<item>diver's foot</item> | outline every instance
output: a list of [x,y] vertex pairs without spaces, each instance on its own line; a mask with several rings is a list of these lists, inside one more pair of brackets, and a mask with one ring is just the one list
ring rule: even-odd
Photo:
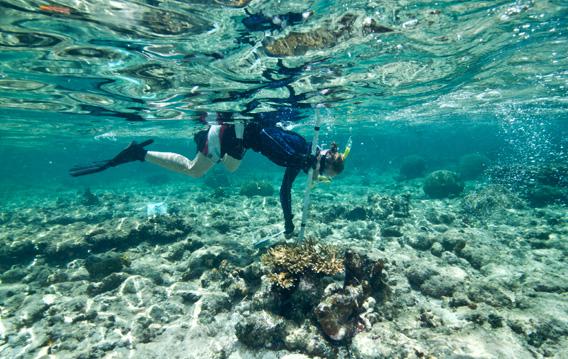
[[111,160],[111,166],[116,166],[125,163],[136,161],[144,161],[147,150],[143,148],[153,142],[153,140],[148,140],[139,144],[135,141],[133,141],[123,150],[116,156]]

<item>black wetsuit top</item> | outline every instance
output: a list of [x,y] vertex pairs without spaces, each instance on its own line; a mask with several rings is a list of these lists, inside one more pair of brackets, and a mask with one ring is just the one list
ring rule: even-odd
[[306,141],[300,134],[274,126],[265,126],[255,123],[250,123],[245,127],[244,138],[244,145],[245,149],[251,149],[262,154],[277,165],[286,167],[286,169],[280,189],[280,199],[285,221],[285,225],[287,229],[292,227],[291,190],[293,182],[301,170],[307,172],[309,168],[315,166],[315,159],[310,155],[311,147],[311,143]]

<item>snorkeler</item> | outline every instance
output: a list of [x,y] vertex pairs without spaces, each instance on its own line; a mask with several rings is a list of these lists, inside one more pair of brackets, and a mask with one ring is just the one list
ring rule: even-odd
[[338,152],[338,147],[334,142],[330,149],[318,150],[315,156],[310,154],[311,144],[296,132],[286,130],[273,124],[265,124],[252,122],[247,124],[240,123],[211,125],[208,129],[200,131],[194,136],[198,151],[195,158],[191,160],[178,153],[150,151],[143,148],[151,144],[154,140],[148,140],[141,143],[133,142],[111,160],[96,162],[91,165],[74,167],[70,171],[70,175],[75,177],[98,172],[122,164],[135,161],[146,161],[176,172],[185,174],[195,178],[202,176],[217,163],[222,163],[232,173],[238,168],[247,148],[260,153],[276,164],[286,168],[283,180],[280,189],[280,199],[284,217],[285,230],[284,234],[288,238],[292,236],[294,232],[293,216],[291,206],[291,187],[300,170],[307,173],[310,168],[314,169],[314,179],[331,178],[342,172],[344,167],[344,160],[348,153],[348,148],[343,154]]

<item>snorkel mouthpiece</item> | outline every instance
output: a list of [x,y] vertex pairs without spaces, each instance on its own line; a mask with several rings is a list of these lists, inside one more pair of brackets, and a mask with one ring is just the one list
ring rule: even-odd
[[350,152],[352,144],[352,139],[350,136],[349,138],[346,145],[345,149],[342,155],[341,156],[344,161],[348,156]]

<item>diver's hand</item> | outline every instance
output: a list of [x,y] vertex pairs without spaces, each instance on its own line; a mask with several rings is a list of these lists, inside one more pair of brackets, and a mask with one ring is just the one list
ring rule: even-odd
[[305,160],[305,164],[304,166],[306,171],[310,169],[308,168],[313,168],[315,171],[318,160],[318,155],[315,155],[315,156],[310,153],[311,154],[307,154]]

